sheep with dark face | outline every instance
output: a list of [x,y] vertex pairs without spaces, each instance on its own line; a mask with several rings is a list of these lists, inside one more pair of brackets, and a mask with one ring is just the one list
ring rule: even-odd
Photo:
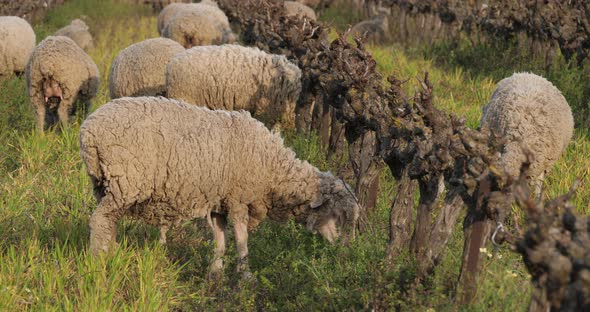
[[194,218],[207,218],[212,228],[217,245],[211,271],[218,272],[222,269],[222,259],[225,249],[225,229],[228,218],[233,221],[240,263],[238,270],[249,275],[246,259],[248,252],[247,242],[248,232],[267,216],[272,220],[283,221],[291,219],[303,224],[311,231],[318,232],[331,242],[339,237],[339,227],[350,226],[354,236],[354,228],[360,209],[350,188],[340,179],[327,172],[321,172],[307,162],[297,159],[293,151],[283,145],[282,139],[244,111],[216,111],[160,97],[119,98],[101,107],[88,117],[81,127],[80,140],[81,156],[93,183],[98,206],[90,219],[90,250],[93,255],[107,250],[114,241],[116,222],[124,215],[134,216],[161,228],[161,240],[165,241],[166,228]]

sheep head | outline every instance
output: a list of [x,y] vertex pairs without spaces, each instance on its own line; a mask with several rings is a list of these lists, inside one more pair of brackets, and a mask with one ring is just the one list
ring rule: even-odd
[[335,177],[330,173],[320,173],[320,187],[318,196],[310,204],[310,213],[307,219],[307,229],[315,233],[318,232],[325,238],[332,243],[340,237],[340,231],[346,227],[350,229],[351,238],[354,238],[354,231],[360,212],[360,207],[356,198],[349,185],[345,183],[342,179]]

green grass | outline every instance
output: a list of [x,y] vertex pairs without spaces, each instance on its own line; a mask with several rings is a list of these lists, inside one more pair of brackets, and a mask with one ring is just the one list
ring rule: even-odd
[[[235,249],[231,235],[224,280],[218,281],[207,280],[207,270],[213,249],[207,224],[200,219],[170,231],[168,246],[159,246],[157,229],[127,218],[119,224],[117,236],[119,247],[112,255],[95,259],[87,255],[89,230],[88,219],[96,205],[88,178],[79,156],[78,139],[80,120],[61,133],[39,133],[34,129],[33,112],[29,105],[23,79],[15,77],[0,83],[0,257],[0,310],[94,311],[237,310],[291,311],[296,310],[361,310],[450,311],[454,309],[451,298],[459,270],[462,246],[461,224],[457,224],[456,230],[445,255],[434,275],[421,286],[412,289],[415,262],[405,253],[390,264],[385,261],[388,227],[388,208],[395,191],[395,183],[387,171],[383,172],[378,206],[371,216],[371,230],[348,245],[330,245],[291,222],[284,224],[265,222],[250,237],[250,263],[257,282],[241,282],[235,270]],[[147,7],[97,0],[71,0],[61,7],[51,11],[43,22],[35,26],[39,39],[84,14],[95,36],[95,49],[89,52],[102,73],[102,84],[92,109],[108,102],[107,77],[111,62],[119,51],[134,42],[157,36],[154,16]],[[467,117],[469,127],[477,127],[481,108],[493,91],[497,76],[480,72],[475,74],[461,66],[442,64],[432,55],[409,53],[398,47],[370,46],[383,75],[394,73],[409,80],[404,87],[410,95],[417,86],[416,80],[428,71],[435,87],[436,103],[442,108]],[[486,260],[478,294],[471,305],[461,308],[470,311],[525,311],[529,288],[528,276],[519,257],[505,249]],[[590,146],[587,131],[577,130],[576,137],[545,183],[547,195],[554,196],[567,190],[575,178],[583,179],[575,203],[581,213],[590,213],[588,183]],[[326,161],[316,136],[302,137],[286,132],[286,141],[298,154],[323,170],[337,171],[339,162]],[[560,77],[563,89],[582,93],[576,84],[579,72],[564,70]],[[518,219],[523,216],[515,209]],[[341,17],[343,24],[349,17]]]

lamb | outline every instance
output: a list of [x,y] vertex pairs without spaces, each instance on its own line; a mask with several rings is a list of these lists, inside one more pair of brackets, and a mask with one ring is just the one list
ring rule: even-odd
[[311,20],[316,21],[317,19],[316,15],[314,10],[306,5],[299,2],[293,1],[285,1],[284,4],[287,16],[296,16],[298,15]]
[[60,121],[63,126],[67,125],[71,116],[81,109],[85,109],[87,115],[91,104],[90,100],[96,95],[100,82],[98,68],[89,56],[69,37],[61,36],[49,36],[40,43],[33,51],[27,64],[25,74],[27,85],[28,94],[31,98],[31,102],[36,111],[37,126],[42,131]]
[[536,188],[537,196],[540,194],[543,179],[566,148],[573,135],[574,123],[571,110],[566,100],[558,89],[544,78],[530,73],[517,73],[499,82],[488,104],[483,107],[483,115],[481,119],[481,129],[487,129],[507,140],[501,157],[507,171],[512,177],[518,178],[521,165],[526,158],[523,148],[528,149],[534,157],[529,173],[529,177]]
[[55,32],[54,36],[65,36],[69,37],[80,47],[85,51],[88,52],[89,50],[94,48],[93,38],[89,31],[89,27],[87,26],[85,22],[80,19],[75,19],[68,25],[62,28]]
[[165,95],[166,88],[165,84],[166,80],[166,65],[173,56],[185,50],[180,44],[170,39],[164,38],[153,38],[131,45],[120,52],[112,63],[109,79],[109,91],[111,99],[128,96],[146,96]]
[[36,44],[36,36],[30,24],[25,20],[16,16],[0,16],[0,79],[6,76],[12,75],[14,73],[21,73],[25,71],[27,61]]
[[340,236],[339,228],[348,228],[347,237],[354,237],[354,228],[360,208],[348,185],[328,172],[321,172],[305,161],[298,160],[291,149],[284,147],[282,139],[244,111],[235,112],[216,111],[161,97],[118,98],[101,107],[86,119],[80,129],[80,153],[92,182],[98,205],[90,219],[90,252],[95,255],[107,250],[114,241],[117,221],[124,215],[135,217],[161,228],[161,241],[165,241],[166,230],[170,227],[195,218],[206,218],[213,231],[216,244],[215,254],[211,269],[212,273],[222,272],[227,217],[233,222],[239,257],[238,270],[248,277],[247,248],[248,232],[267,216],[272,220],[283,221],[291,219],[303,224],[311,231],[318,232],[332,243]]
[[356,38],[362,38],[364,42],[377,43],[382,43],[386,42],[390,39],[390,35],[388,19],[386,15],[380,15],[372,19],[360,22],[355,25],[351,28],[350,34]]
[[295,106],[301,91],[301,70],[281,55],[268,54],[256,48],[246,47],[235,45],[195,47],[177,55],[168,63],[166,71],[166,89],[168,97],[177,99],[213,109],[235,110],[244,109],[249,111],[258,119],[262,121],[270,127],[277,125],[287,128],[294,128]]
[[227,17],[224,12],[217,7],[212,5],[198,3],[181,6],[175,14],[166,16],[171,16],[167,22],[163,17],[162,25],[164,26],[162,36],[177,41],[187,49],[199,45],[208,45],[221,44],[235,42],[236,38],[232,31]]

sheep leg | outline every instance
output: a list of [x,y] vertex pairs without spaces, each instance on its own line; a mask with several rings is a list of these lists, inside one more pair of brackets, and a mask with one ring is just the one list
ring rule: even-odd
[[247,244],[248,238],[248,222],[249,218],[248,213],[248,206],[243,204],[236,204],[231,207],[230,212],[230,217],[234,223],[234,227],[237,251],[238,253],[238,268],[237,266],[238,273],[241,273],[243,279],[250,279],[252,276],[249,269],[248,260],[248,248]]
[[72,106],[71,103],[63,101],[62,99],[62,101],[59,105],[57,112],[58,113],[58,117],[62,127],[65,128],[68,126],[70,119],[70,110]]
[[214,240],[216,244],[214,259],[211,265],[210,270],[210,275],[217,275],[221,273],[223,268],[223,261],[222,259],[224,255],[226,246],[226,223],[227,225],[226,216],[212,212],[211,215],[211,227],[213,231],[214,236]]
[[162,245],[166,245],[167,238],[166,235],[169,228],[170,227],[166,225],[162,225],[161,227],[160,225],[160,232],[159,243]]
[[35,113],[36,117],[37,125],[39,131],[43,133],[45,126],[46,112],[46,108],[44,104],[42,103],[34,103],[34,107],[36,107]]
[[89,224],[90,226],[90,253],[94,256],[96,256],[102,252],[107,252],[110,246],[116,244],[115,240],[116,232],[116,225],[118,216],[112,212],[117,209],[110,193],[101,199],[96,209],[90,218]]

